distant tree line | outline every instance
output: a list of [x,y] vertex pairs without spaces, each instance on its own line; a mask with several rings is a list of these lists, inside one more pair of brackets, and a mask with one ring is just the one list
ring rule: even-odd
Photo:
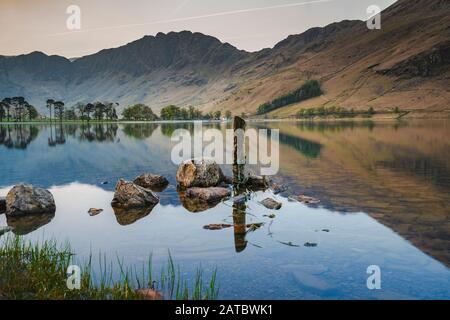
[[105,120],[114,121],[118,120],[117,112],[116,107],[119,105],[116,103],[108,102],[82,103],[78,103],[70,108],[65,109],[65,104],[61,101],[56,101],[52,99],[47,99],[46,105],[49,110],[50,119],[52,119],[52,108],[54,117],[61,121],[66,120],[77,120],[86,121],[95,120],[100,121]]
[[[119,120],[117,109],[118,103],[108,102],[78,103],[68,109],[63,101],[53,99],[49,99],[45,101],[48,114],[47,119],[56,119],[60,121],[92,121],[90,120],[101,121],[106,120],[111,121],[115,121]],[[135,104],[125,108],[122,113],[122,119],[129,121],[144,121],[167,120],[221,120],[223,116],[221,110],[205,113],[192,106],[186,107],[179,107],[174,105],[170,105],[163,108],[159,116],[152,111],[151,107],[144,104]],[[13,121],[34,120],[40,117],[35,107],[31,105],[22,97],[15,97],[13,98],[5,98],[0,103],[0,122],[4,120]],[[224,118],[231,119],[232,115],[230,111],[225,111]]]
[[322,93],[319,82],[315,80],[310,80],[305,82],[302,86],[294,91],[279,97],[270,102],[265,103],[259,106],[258,109],[257,114],[261,115],[282,107],[295,103],[299,102],[315,97],[320,96]]
[[38,118],[39,114],[34,106],[30,104],[22,97],[13,97],[11,98],[4,98],[0,103],[0,122],[4,120],[9,121],[15,121],[19,122],[29,120],[33,120]]
[[[222,120],[222,111],[218,110],[214,112],[210,112],[205,114],[202,111],[190,106],[186,108],[180,107],[174,105],[170,105],[165,107],[161,110],[161,119],[164,120]],[[231,111],[227,111],[224,116],[229,120],[232,116]]]
[[375,115],[375,111],[372,106],[368,108],[367,111],[356,111],[353,109],[348,110],[341,107],[337,107],[333,106],[328,108],[323,106],[316,108],[308,108],[300,110],[297,114],[297,118],[304,119],[312,118],[317,117],[325,117],[332,116],[338,118],[351,118],[360,115],[360,116],[371,117]]

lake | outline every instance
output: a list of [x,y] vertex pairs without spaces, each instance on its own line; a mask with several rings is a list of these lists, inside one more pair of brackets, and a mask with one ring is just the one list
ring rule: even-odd
[[[0,196],[5,196],[12,185],[23,182],[47,188],[54,194],[57,208],[55,216],[24,219],[7,220],[5,215],[0,215],[0,226],[11,225],[14,232],[34,241],[51,238],[69,242],[79,259],[102,254],[114,262],[119,256],[127,266],[140,268],[152,253],[154,266],[162,266],[167,259],[169,251],[187,279],[193,280],[197,268],[201,266],[207,277],[216,267],[220,285],[219,298],[226,299],[450,299],[450,121],[415,120],[376,122],[367,121],[311,122],[250,122],[249,127],[279,129],[280,153],[280,171],[272,180],[288,189],[277,196],[271,190],[252,193],[245,206],[246,214],[239,217],[233,216],[233,202],[229,199],[212,208],[195,208],[181,199],[177,190],[175,176],[177,166],[171,162],[171,133],[177,128],[193,129],[191,123],[147,123],[44,125],[19,124],[0,125]],[[164,175],[170,182],[169,188],[159,194],[161,201],[151,212],[138,212],[128,215],[116,214],[110,206],[117,180],[123,178],[130,180],[145,172]],[[209,223],[265,223],[260,229],[243,232],[236,227],[213,231],[202,228]],[[367,268],[374,265],[381,269],[381,290],[369,290],[367,286]],[[274,213],[258,203],[266,197],[272,197],[282,203],[282,208]],[[321,200],[319,205],[309,206],[288,199],[297,195],[307,195]],[[87,212],[90,207],[105,209],[101,214],[91,217]],[[229,124],[215,123],[204,125],[224,130]],[[232,169],[223,165],[224,172],[230,173]]]

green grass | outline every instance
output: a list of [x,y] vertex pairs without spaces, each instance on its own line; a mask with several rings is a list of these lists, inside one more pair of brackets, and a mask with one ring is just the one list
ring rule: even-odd
[[[147,263],[141,269],[126,267],[123,261],[117,258],[116,268],[103,254],[98,257],[98,273],[93,272],[93,260],[92,255],[85,263],[77,263],[69,244],[59,245],[54,240],[46,240],[36,244],[28,242],[17,236],[10,236],[4,238],[0,243],[0,296],[7,299],[60,300],[139,300],[143,298],[135,290],[143,288],[151,288],[162,293],[165,299],[190,300],[212,300],[217,298],[218,292],[215,270],[205,285],[202,269],[197,269],[194,283],[190,286],[187,280],[183,278],[180,268],[176,267],[170,253],[166,266],[162,268],[158,276],[153,273],[152,257],[150,256]],[[69,290],[67,286],[67,267],[74,264],[81,267],[81,286],[79,290]],[[118,271],[119,275],[112,276]]]

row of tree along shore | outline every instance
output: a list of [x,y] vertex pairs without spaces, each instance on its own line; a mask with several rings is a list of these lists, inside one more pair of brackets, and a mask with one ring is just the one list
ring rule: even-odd
[[220,120],[224,118],[231,119],[232,115],[230,110],[223,114],[219,111],[205,113],[192,106],[186,107],[180,107],[173,105],[166,106],[161,111],[160,116],[154,113],[150,107],[144,104],[136,104],[125,108],[122,112],[120,119],[117,109],[120,104],[113,102],[78,103],[71,107],[67,107],[64,102],[52,99],[46,100],[46,107],[49,113],[45,115],[40,114],[34,106],[27,102],[24,97],[13,97],[11,98],[5,98],[0,101],[0,122],[13,122],[36,121],[40,120],[45,121],[117,121],[121,120],[126,121],[146,121],[169,120]]

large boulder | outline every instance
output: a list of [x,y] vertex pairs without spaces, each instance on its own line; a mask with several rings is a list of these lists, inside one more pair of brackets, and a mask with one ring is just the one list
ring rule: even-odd
[[168,186],[169,182],[164,176],[150,174],[146,173],[148,174],[143,174],[135,178],[133,182],[139,186],[157,192],[162,192]]
[[121,208],[135,208],[152,207],[159,203],[159,199],[151,190],[143,188],[132,182],[127,181],[120,179],[116,186],[115,191],[114,197],[111,203],[112,207]]
[[184,188],[199,187],[207,188],[208,187],[215,187],[223,180],[224,176],[222,171],[219,166],[214,160],[206,159],[192,159],[183,162],[180,164],[176,175],[176,179],[180,187]]
[[0,214],[4,213],[6,210],[6,198],[4,197],[0,197]]
[[6,214],[9,216],[21,216],[33,214],[54,214],[56,209],[54,198],[49,191],[41,188],[33,187],[32,185],[20,184],[13,187],[8,193],[6,199]]

